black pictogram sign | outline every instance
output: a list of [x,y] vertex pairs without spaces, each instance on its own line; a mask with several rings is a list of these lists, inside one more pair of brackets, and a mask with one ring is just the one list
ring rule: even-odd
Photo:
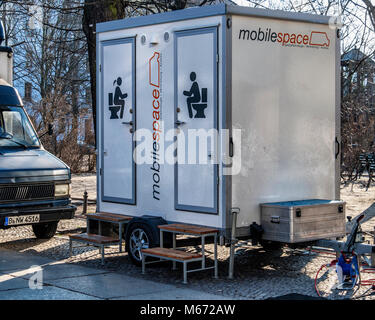
[[[123,94],[120,88],[120,87],[122,83],[122,78],[118,76],[117,80],[114,81],[113,85],[117,84],[114,94],[114,99],[113,96],[113,92],[109,93],[109,109],[111,113],[110,119],[116,119],[123,118],[125,104],[125,100],[124,99],[128,97],[127,92]],[[119,110],[120,112],[120,118],[118,115]]]
[[196,73],[191,71],[190,76],[190,80],[193,82],[190,91],[185,91],[182,93],[186,96],[188,96],[187,100],[187,104],[189,116],[189,118],[193,118],[193,108],[196,112],[194,118],[206,118],[204,111],[207,107],[207,88],[202,88],[202,92],[200,92],[199,86],[197,81],[195,81],[196,79]]

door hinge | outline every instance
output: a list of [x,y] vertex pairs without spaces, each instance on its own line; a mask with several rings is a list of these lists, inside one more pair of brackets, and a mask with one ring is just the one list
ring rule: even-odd
[[101,176],[102,174],[102,168],[100,168],[99,173]]
[[99,72],[103,71],[102,70],[102,67],[100,63],[99,68]]
[[218,175],[217,177],[217,185],[221,184],[220,183],[220,179]]
[[216,57],[216,61],[218,64],[219,60],[219,54],[217,54]]

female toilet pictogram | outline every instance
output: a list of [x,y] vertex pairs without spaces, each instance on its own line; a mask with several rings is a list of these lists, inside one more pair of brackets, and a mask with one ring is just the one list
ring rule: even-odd
[[113,85],[117,84],[114,95],[114,100],[113,97],[113,93],[109,93],[109,110],[111,111],[111,115],[110,119],[119,119],[118,113],[120,110],[120,117],[122,120],[123,116],[125,104],[125,100],[124,99],[128,97],[127,92],[123,94],[120,87],[122,84],[122,79],[123,78],[119,77],[114,81]]

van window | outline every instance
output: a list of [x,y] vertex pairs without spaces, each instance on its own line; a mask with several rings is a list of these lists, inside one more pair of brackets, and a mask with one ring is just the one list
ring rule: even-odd
[[0,146],[13,146],[16,144],[11,140],[13,140],[26,145],[27,146],[40,146],[38,138],[27,117],[22,108],[18,107],[6,107],[8,108],[0,107],[0,134],[4,132],[5,133],[9,134],[8,139],[0,139]]

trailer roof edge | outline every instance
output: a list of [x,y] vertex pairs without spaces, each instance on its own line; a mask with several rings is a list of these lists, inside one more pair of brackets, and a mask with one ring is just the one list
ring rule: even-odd
[[298,12],[291,12],[287,11],[248,7],[227,5],[226,13],[234,15],[240,15],[257,17],[261,17],[292,21],[307,22],[321,24],[330,24],[331,16],[320,15]]
[[158,24],[184,20],[191,19],[230,14],[247,16],[260,17],[293,21],[306,22],[321,24],[329,24],[331,17],[329,16],[317,15],[305,13],[287,12],[288,11],[266,9],[245,7],[222,4],[198,7],[194,7],[181,10],[166,12],[144,16],[134,17],[100,23],[96,24],[96,32],[99,33],[131,28]]
[[101,23],[96,24],[96,32],[100,33],[101,32],[113,31],[123,29],[158,24],[183,20],[206,17],[211,16],[224,15],[226,12],[226,4],[220,4],[216,5],[213,5],[198,7],[187,8],[187,9],[173,11],[143,16],[128,18]]

